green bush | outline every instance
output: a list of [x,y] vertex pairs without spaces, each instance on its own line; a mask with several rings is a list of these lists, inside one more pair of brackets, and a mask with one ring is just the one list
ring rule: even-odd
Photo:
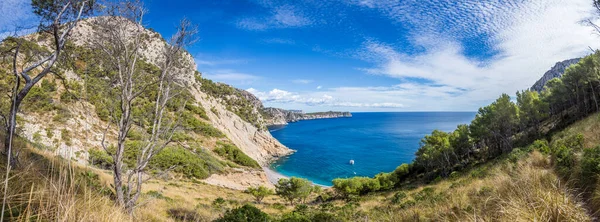
[[224,134],[220,131],[209,124],[201,121],[195,117],[188,111],[184,111],[182,115],[183,121],[183,122],[182,126],[187,129],[191,130],[199,134],[210,137],[215,137],[219,138],[224,137]]
[[342,179],[338,178],[333,180],[333,187],[338,193],[347,198],[353,195],[361,195],[380,190],[381,187],[379,183],[379,180],[367,177],[352,177],[354,178]]
[[257,203],[261,203],[263,199],[267,196],[275,194],[274,193],[274,191],[268,188],[261,185],[261,186],[256,187],[252,187],[248,188],[245,192],[251,194],[255,199]]
[[406,198],[406,194],[405,193],[400,191],[400,192],[395,193],[393,197],[391,198],[391,202],[395,204],[399,204],[400,203]]
[[64,82],[66,90],[60,95],[60,98],[61,102],[70,103],[75,101],[81,98],[81,93],[83,90],[83,86],[76,81],[66,81]]
[[228,210],[223,216],[214,222],[259,222],[257,221],[264,222],[272,221],[269,215],[263,212],[259,209],[247,203],[246,205],[232,210]]
[[530,149],[535,150],[537,150],[541,152],[542,153],[546,154],[550,154],[551,152],[548,141],[546,140],[536,140],[530,145]]
[[62,129],[61,132],[61,137],[62,141],[66,144],[64,145],[71,146],[72,144],[71,139],[71,135],[69,130],[67,129]]
[[573,147],[568,145],[574,145],[571,143],[575,141],[568,139],[563,140],[555,141],[551,144],[552,161],[559,175],[564,176],[569,176],[572,168],[576,162],[575,151],[578,147]]
[[206,113],[206,112],[203,107],[196,105],[190,104],[186,104],[185,106],[186,110],[187,110],[197,115],[201,118],[207,120],[209,120],[209,118]]
[[305,201],[308,196],[315,190],[312,185],[310,181],[300,178],[292,177],[288,179],[284,178],[280,179],[276,185],[275,184],[277,194],[286,200],[290,202],[290,204],[294,204],[294,201],[298,199],[299,200]]
[[407,177],[410,173],[410,171],[411,165],[409,164],[404,163],[396,168],[393,172],[394,176],[391,178],[395,180],[394,182],[395,184],[399,184],[401,180]]
[[217,142],[217,148],[214,149],[214,152],[223,157],[231,161],[241,165],[256,168],[260,167],[259,166],[259,164],[254,160],[245,154],[238,148],[234,145],[221,142]]
[[170,168],[171,166],[175,166],[173,171],[184,175],[189,178],[195,178],[202,179],[207,178],[210,174],[223,171],[224,165],[209,154],[203,151],[199,151],[202,153],[194,153],[184,148],[178,147],[167,147],[157,154],[150,162],[150,168],[164,170]]
[[583,154],[581,160],[581,177],[580,181],[586,186],[595,186],[596,184],[597,178],[600,173],[600,146],[593,147],[595,148],[584,149]]
[[376,181],[377,180],[378,180],[381,187],[379,188],[382,190],[388,190],[393,188],[397,179],[395,178],[396,174],[392,173],[380,173],[375,176]]
[[94,149],[89,149],[91,150],[88,150],[89,158],[89,162],[93,165],[103,169],[110,169],[114,163],[113,159],[109,154],[102,150]]

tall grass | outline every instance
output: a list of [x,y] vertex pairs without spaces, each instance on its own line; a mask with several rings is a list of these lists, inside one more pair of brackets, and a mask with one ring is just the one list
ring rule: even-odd
[[[73,162],[32,150],[23,150],[19,167],[11,170],[8,184],[7,205],[5,216],[9,221],[131,221],[132,219],[116,206],[110,197],[110,191],[103,185],[99,176],[89,169],[78,166]],[[3,175],[7,168],[2,168]]]

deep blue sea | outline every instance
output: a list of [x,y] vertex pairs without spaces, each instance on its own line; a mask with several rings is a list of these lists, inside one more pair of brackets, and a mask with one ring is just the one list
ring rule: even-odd
[[[280,159],[271,165],[272,169],[286,176],[293,176],[305,178],[322,185],[331,185],[331,181],[336,178],[344,178],[356,176],[373,176],[380,172],[390,172],[403,163],[410,163],[414,158],[414,154],[419,147],[420,140],[435,129],[446,131],[453,131],[457,125],[469,123],[475,116],[475,112],[399,112],[395,113],[353,113],[353,118],[346,118],[311,120],[302,121],[279,127],[270,128],[271,134],[286,146],[298,151],[291,155]],[[354,166],[349,164],[349,160],[355,160]]]

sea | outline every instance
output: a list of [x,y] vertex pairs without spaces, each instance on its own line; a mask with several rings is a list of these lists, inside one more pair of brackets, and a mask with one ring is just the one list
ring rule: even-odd
[[[271,164],[271,169],[285,176],[306,178],[316,184],[330,186],[334,178],[347,178],[357,176],[365,176],[372,177],[381,172],[390,172],[403,163],[408,163],[412,162],[419,147],[420,140],[435,129],[451,132],[460,124],[468,124],[475,116],[476,112],[381,112],[371,113],[352,113],[353,117],[347,118],[322,119],[301,121],[282,126],[276,126],[268,128],[272,135],[286,146],[296,151],[294,154],[281,158]],[[355,164],[349,164],[352,159]]]

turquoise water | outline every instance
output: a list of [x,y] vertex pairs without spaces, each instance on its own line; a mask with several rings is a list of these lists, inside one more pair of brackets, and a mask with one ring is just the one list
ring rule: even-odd
[[[285,145],[298,152],[280,159],[271,165],[272,169],[286,176],[293,176],[305,178],[322,185],[331,185],[331,179],[358,176],[373,176],[380,172],[390,172],[403,163],[410,163],[413,159],[421,138],[435,129],[446,131],[453,131],[458,124],[469,123],[474,117],[476,113],[466,112],[404,112],[400,113],[354,113],[352,118],[327,119],[302,121],[290,124],[286,126],[270,128],[272,135]],[[349,164],[349,160],[355,160],[354,166]]]

